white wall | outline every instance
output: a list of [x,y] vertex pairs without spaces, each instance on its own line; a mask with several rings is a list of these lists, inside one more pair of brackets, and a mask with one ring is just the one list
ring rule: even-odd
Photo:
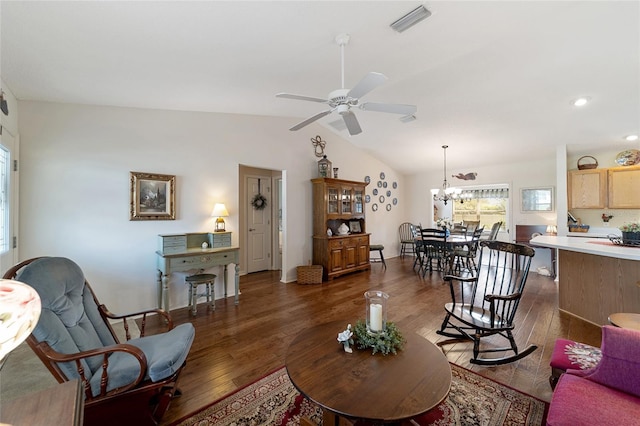
[[[477,171],[477,178],[472,181],[461,181],[454,179],[450,182],[451,186],[462,188],[469,186],[497,184],[508,184],[510,188],[510,207],[512,221],[509,225],[509,235],[506,239],[511,241],[515,240],[515,224],[523,225],[556,224],[556,212],[548,213],[522,213],[520,207],[520,192],[521,188],[556,186],[556,158],[554,154],[547,159],[539,161],[527,161],[520,163],[507,164],[491,167],[480,168],[466,167],[464,173]],[[408,198],[413,201],[408,207],[407,213],[408,221],[415,223],[430,224],[432,220],[432,211],[433,201],[430,192],[430,188],[439,188],[442,184],[442,170],[437,170],[430,173],[422,173],[408,176],[406,180]],[[534,272],[538,266],[551,266],[550,250],[539,249],[531,265]],[[566,193],[559,194],[555,191],[556,200],[560,197],[566,198]],[[451,174],[455,175],[462,170],[452,170]]]
[[[79,264],[103,303],[116,313],[124,313],[157,306],[156,263],[157,235],[166,233],[207,232],[213,229],[210,213],[215,202],[225,202],[231,216],[226,220],[226,229],[233,232],[233,244],[239,244],[238,175],[239,164],[284,171],[285,186],[286,256],[285,282],[295,279],[295,268],[311,259],[311,179],[317,175],[316,159],[310,138],[320,135],[327,141],[326,154],[340,170],[340,178],[363,181],[365,175],[377,176],[381,171],[386,173],[388,182],[399,182],[398,193],[403,194],[404,180],[389,167],[315,124],[297,132],[288,131],[293,119],[239,115],[136,109],[34,102],[19,102],[19,130],[21,138],[20,201],[20,259],[42,256],[67,256]],[[129,221],[130,171],[176,175],[176,221]],[[397,250],[397,226],[404,220],[405,196],[399,195],[400,203],[389,212],[383,209],[375,213],[367,206],[367,231],[372,233],[371,242],[385,244],[389,257]],[[169,299],[172,307],[185,306],[187,292],[180,279],[175,279]]]

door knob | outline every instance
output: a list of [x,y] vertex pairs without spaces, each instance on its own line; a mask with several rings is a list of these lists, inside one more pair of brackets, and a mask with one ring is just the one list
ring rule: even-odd
[[254,228],[249,228],[249,232],[253,231],[254,230],[256,229]]

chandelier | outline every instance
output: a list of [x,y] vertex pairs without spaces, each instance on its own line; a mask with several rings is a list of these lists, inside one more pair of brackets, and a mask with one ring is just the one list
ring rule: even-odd
[[[462,190],[459,188],[451,188],[447,180],[446,159],[446,150],[448,147],[448,145],[443,145],[442,147],[444,151],[444,177],[443,184],[441,189],[432,189],[431,192],[433,196],[433,201],[442,201],[446,205],[449,200],[454,200],[460,197]],[[462,202],[464,202],[464,198],[462,198]]]

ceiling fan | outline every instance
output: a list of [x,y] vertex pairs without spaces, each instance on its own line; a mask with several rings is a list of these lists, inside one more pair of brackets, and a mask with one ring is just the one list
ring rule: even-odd
[[386,81],[387,77],[381,73],[370,72],[351,89],[344,88],[344,46],[348,43],[350,38],[348,34],[341,34],[336,37],[336,42],[341,48],[341,54],[342,88],[330,92],[327,99],[306,96],[286,93],[277,93],[276,97],[307,101],[328,104],[331,108],[310,117],[290,128],[291,131],[296,131],[335,111],[340,114],[350,134],[355,136],[363,131],[352,109],[353,106],[366,111],[371,111],[401,114],[401,121],[406,122],[415,119],[414,115],[418,107],[411,105],[366,102],[360,103],[359,99]]

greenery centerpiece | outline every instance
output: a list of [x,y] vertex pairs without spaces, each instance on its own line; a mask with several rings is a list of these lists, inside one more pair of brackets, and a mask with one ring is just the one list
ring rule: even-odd
[[379,352],[384,355],[393,354],[397,354],[397,351],[403,349],[405,340],[397,326],[392,322],[387,322],[385,330],[374,333],[368,333],[365,321],[358,320],[354,330],[355,344],[358,349],[372,349],[372,354]]

